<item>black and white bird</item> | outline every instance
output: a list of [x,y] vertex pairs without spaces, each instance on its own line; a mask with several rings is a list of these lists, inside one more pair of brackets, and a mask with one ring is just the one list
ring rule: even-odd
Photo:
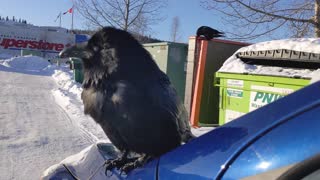
[[[84,106],[84,113],[90,115],[102,128],[112,143],[123,153],[122,156],[116,159],[107,161],[107,170],[111,169],[115,167],[123,171],[127,172],[136,167],[141,166],[153,158],[161,155],[181,145],[182,142],[187,142],[195,137],[191,132],[187,114],[184,106],[178,97],[175,89],[166,74],[161,71],[151,56],[135,38],[129,33],[125,31],[110,27],[105,27],[94,34],[87,44],[76,45],[64,50],[60,54],[61,57],[78,57],[82,59],[84,76],[82,98]],[[140,154],[139,158],[130,159],[127,155],[131,152]]]
[[205,40],[210,40],[217,37],[224,37],[224,33],[210,27],[206,26],[202,26],[198,28],[196,33],[198,38],[199,37],[203,36],[207,39]]

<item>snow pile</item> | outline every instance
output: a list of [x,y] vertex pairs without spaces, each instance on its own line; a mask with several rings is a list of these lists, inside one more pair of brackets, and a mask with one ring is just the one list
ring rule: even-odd
[[46,60],[40,57],[36,56],[21,56],[17,57],[14,57],[10,59],[4,61],[3,64],[4,66],[12,68],[19,70],[32,71],[39,71],[44,69],[50,65],[50,63]]
[[89,116],[84,115],[83,110],[83,104],[81,99],[81,95],[82,89],[81,84],[74,81],[72,71],[67,66],[54,66],[54,72],[52,76],[59,88],[51,90],[57,104],[65,110],[68,115],[72,119],[74,124],[75,124],[92,139],[92,142],[96,142],[99,140],[103,139],[107,140],[105,135],[101,127]]
[[297,51],[301,51],[311,53],[320,53],[320,38],[300,38],[298,39],[292,39],[276,40],[258,43],[241,48],[225,61],[223,65],[219,70],[219,72],[242,73],[254,74],[269,75],[277,76],[294,77],[300,77],[310,79],[312,83],[320,79],[320,70],[300,69],[289,68],[283,67],[274,67],[258,65],[252,65],[246,64],[238,58],[237,59],[236,54],[240,52],[253,51],[260,51],[281,49],[285,49]]
[[[80,98],[82,90],[81,84],[77,83],[72,79],[73,77],[72,71],[70,70],[66,67],[56,67],[52,76],[60,88],[60,90],[64,91],[66,95],[69,95],[74,96],[75,99],[80,100]],[[69,93],[71,94],[68,94]]]

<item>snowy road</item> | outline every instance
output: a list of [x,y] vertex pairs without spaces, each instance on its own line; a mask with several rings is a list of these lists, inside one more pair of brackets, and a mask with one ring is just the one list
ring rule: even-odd
[[63,109],[58,106],[55,101],[51,91],[56,85],[51,76],[39,75],[32,75],[23,73],[0,71],[0,126],[0,179],[39,179],[40,174],[51,165],[57,163],[66,157],[80,151],[92,143],[92,140],[83,131],[79,131],[79,129],[68,116]]

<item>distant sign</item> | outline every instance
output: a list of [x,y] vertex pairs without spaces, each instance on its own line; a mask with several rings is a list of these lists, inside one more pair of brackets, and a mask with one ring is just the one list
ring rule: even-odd
[[66,47],[75,44],[75,34],[68,33],[67,29],[64,32],[62,28],[54,27],[48,28],[50,27],[43,27],[35,26],[27,24],[9,24],[2,22],[0,29],[0,54],[20,55],[22,50],[31,51],[36,51],[44,57],[53,57],[57,56],[60,51]]
[[37,41],[24,40],[10,39],[5,38],[1,40],[0,41],[0,47],[5,48],[3,49],[17,48],[32,49],[45,50],[49,50],[59,52],[65,47],[65,45],[61,43],[56,43],[44,42],[43,40]]

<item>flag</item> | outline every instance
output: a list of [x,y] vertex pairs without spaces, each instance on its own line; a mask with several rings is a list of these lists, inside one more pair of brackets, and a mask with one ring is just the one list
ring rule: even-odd
[[73,7],[71,8],[67,11],[62,14],[64,15],[68,13],[73,13]]
[[60,18],[61,14],[61,11],[56,18],[54,22],[55,22]]

